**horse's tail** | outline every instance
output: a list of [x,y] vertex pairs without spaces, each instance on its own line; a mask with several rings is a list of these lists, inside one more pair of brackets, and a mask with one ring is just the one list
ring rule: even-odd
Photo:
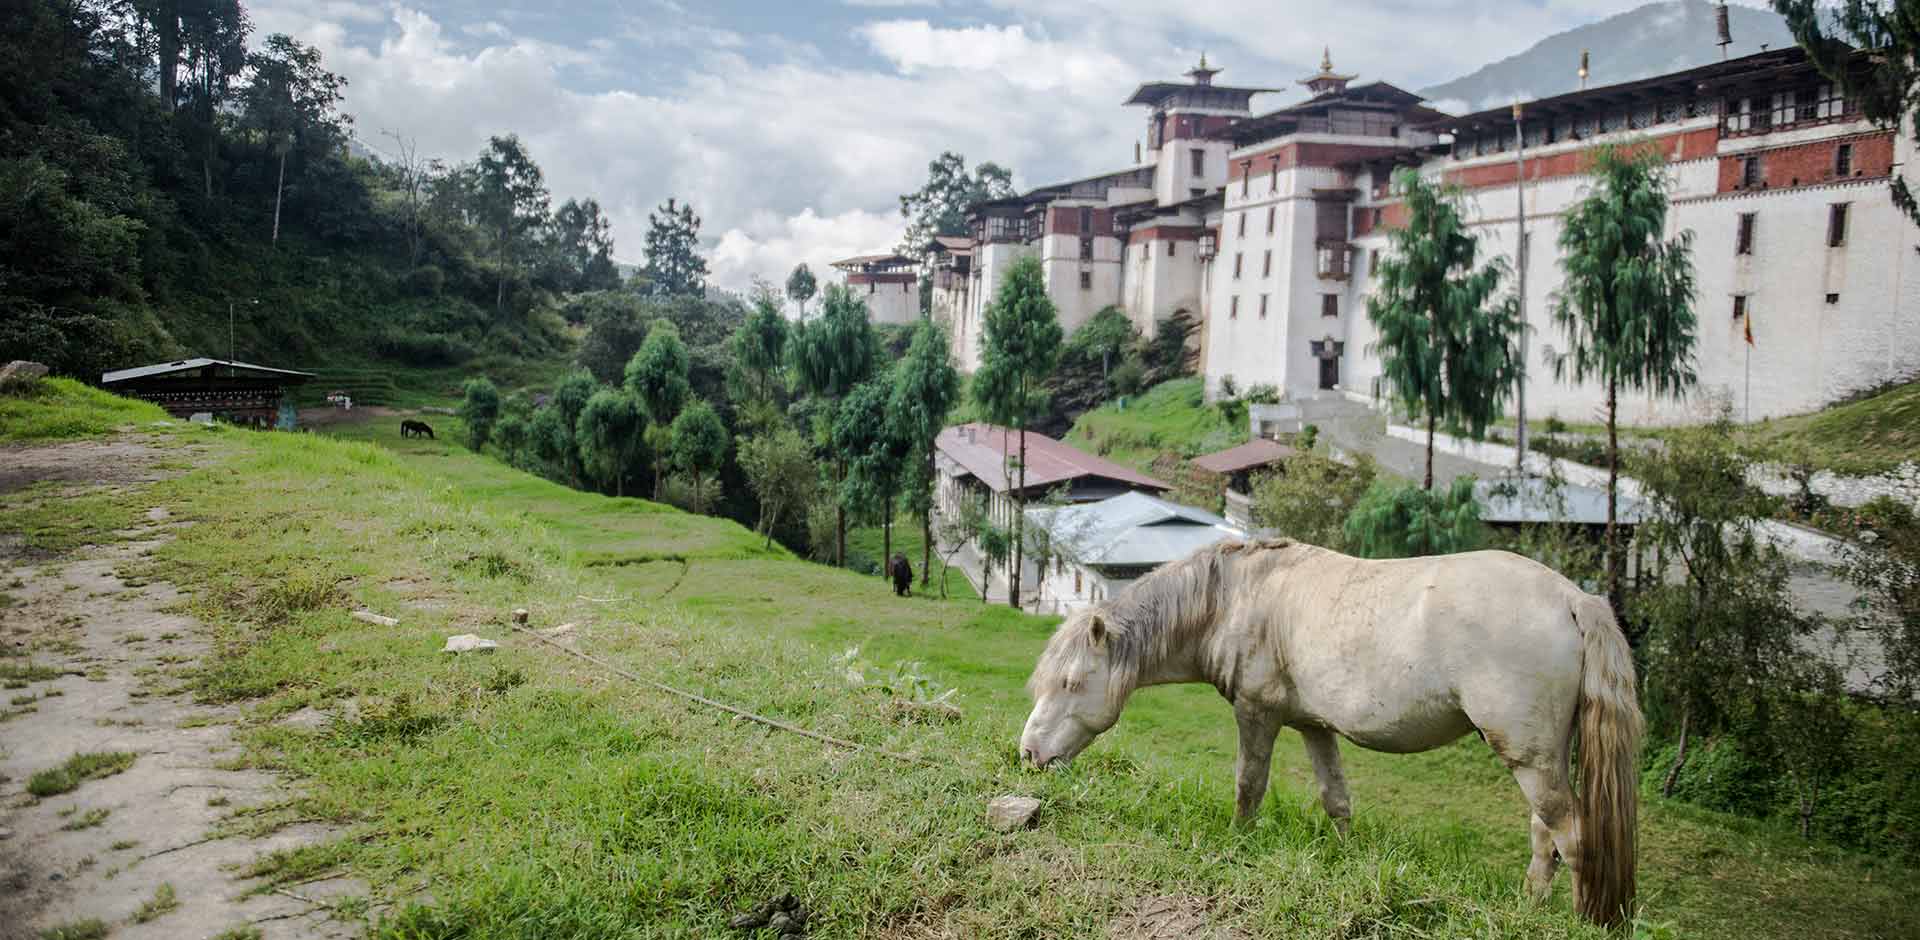
[[1580,767],[1578,860],[1576,868],[1578,902],[1582,914],[1601,924],[1613,925],[1629,912],[1635,893],[1638,782],[1636,764],[1644,722],[1637,702],[1635,672],[1630,649],[1605,598],[1584,596],[1574,604],[1574,616],[1583,636],[1583,664],[1579,711]]

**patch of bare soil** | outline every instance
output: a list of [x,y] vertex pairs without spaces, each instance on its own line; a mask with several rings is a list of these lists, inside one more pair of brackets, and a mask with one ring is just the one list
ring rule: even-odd
[[57,482],[99,485],[118,485],[155,481],[167,475],[156,467],[163,451],[150,441],[126,434],[115,438],[75,441],[50,444],[0,446],[0,495],[40,482]]
[[363,423],[377,419],[417,413],[386,406],[359,406],[349,409],[330,406],[299,409],[297,414],[298,426],[306,428],[317,428],[329,425]]
[[[176,612],[183,595],[167,583],[129,583],[117,571],[170,538],[167,512],[157,506],[132,540],[0,573],[13,604],[0,610],[0,665],[9,677],[0,718],[0,940],[26,939],[59,926],[98,918],[117,938],[208,937],[236,927],[256,926],[265,937],[344,937],[359,933],[357,923],[333,919],[328,899],[366,895],[365,885],[336,877],[277,891],[249,892],[261,883],[240,877],[239,870],[271,851],[323,840],[334,834],[317,823],[291,825],[255,838],[233,834],[259,810],[283,803],[292,794],[286,782],[269,773],[240,768],[231,728],[243,718],[237,708],[197,704],[178,687],[193,663],[211,650],[201,623]],[[68,792],[34,796],[27,787],[34,774],[63,765],[72,755],[119,751],[135,755],[126,770],[82,781]],[[133,456],[151,464],[147,447],[123,444],[103,449],[39,448],[57,455],[33,458],[54,467],[78,454]],[[141,921],[136,915],[167,885],[178,905]],[[92,483],[126,468],[104,458],[86,461]]]
[[1213,924],[1211,906],[1207,899],[1188,896],[1153,896],[1140,899],[1132,910],[1115,919],[1109,930],[1109,936],[1118,940],[1250,940],[1247,934],[1232,928]]

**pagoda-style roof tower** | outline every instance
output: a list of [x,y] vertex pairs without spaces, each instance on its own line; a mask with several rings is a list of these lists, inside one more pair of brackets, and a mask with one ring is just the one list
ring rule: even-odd
[[1318,74],[1299,80],[1299,84],[1306,86],[1313,95],[1317,96],[1344,91],[1348,84],[1356,75],[1334,73],[1330,55],[1330,47],[1323,46],[1323,57]]
[[1208,64],[1203,52],[1198,64],[1185,73],[1190,82],[1144,82],[1123,104],[1142,105],[1158,110],[1192,107],[1249,111],[1249,100],[1253,95],[1278,90],[1264,87],[1236,87],[1213,85],[1213,79],[1222,69]]

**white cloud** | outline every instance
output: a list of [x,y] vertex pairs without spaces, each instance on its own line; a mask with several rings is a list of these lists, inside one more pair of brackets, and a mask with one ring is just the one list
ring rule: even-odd
[[903,230],[903,220],[895,213],[878,213],[857,209],[823,218],[808,207],[795,216],[781,218],[769,213],[759,214],[744,226],[724,231],[710,256],[710,272],[715,282],[727,286],[747,284],[757,275],[781,286],[793,265],[804,261],[823,285],[840,279],[830,263],[857,255],[887,252],[896,248]]
[[1043,91],[1066,89],[1087,91],[1124,85],[1133,70],[1119,58],[1100,49],[1030,37],[1022,25],[937,28],[925,20],[892,20],[864,24],[856,32],[907,76],[934,70],[951,70],[999,75],[1021,88]]

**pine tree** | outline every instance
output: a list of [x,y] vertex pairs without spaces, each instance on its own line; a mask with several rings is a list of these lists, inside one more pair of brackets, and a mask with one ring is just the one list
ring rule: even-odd
[[650,296],[663,297],[704,294],[707,261],[698,254],[700,218],[695,215],[691,206],[679,204],[671,197],[658,211],[649,213],[649,227],[645,241],[645,262],[640,275]]
[[958,399],[960,388],[959,373],[952,360],[949,340],[943,328],[929,319],[917,323],[906,355],[895,368],[893,385],[887,408],[888,418],[899,425],[898,436],[911,444],[904,486],[908,509],[921,519],[923,531],[922,587],[928,583],[933,546],[932,514],[937,476],[934,464],[937,439]]
[[[818,438],[830,444],[832,418],[837,412],[838,402],[875,373],[879,359],[879,343],[872,328],[865,303],[843,285],[829,285],[823,293],[822,315],[795,328],[788,343],[788,358],[801,392],[824,403],[827,427],[819,429]],[[835,562],[845,564],[845,506],[836,504]],[[843,485],[846,478],[846,454],[834,454],[835,487]]]

